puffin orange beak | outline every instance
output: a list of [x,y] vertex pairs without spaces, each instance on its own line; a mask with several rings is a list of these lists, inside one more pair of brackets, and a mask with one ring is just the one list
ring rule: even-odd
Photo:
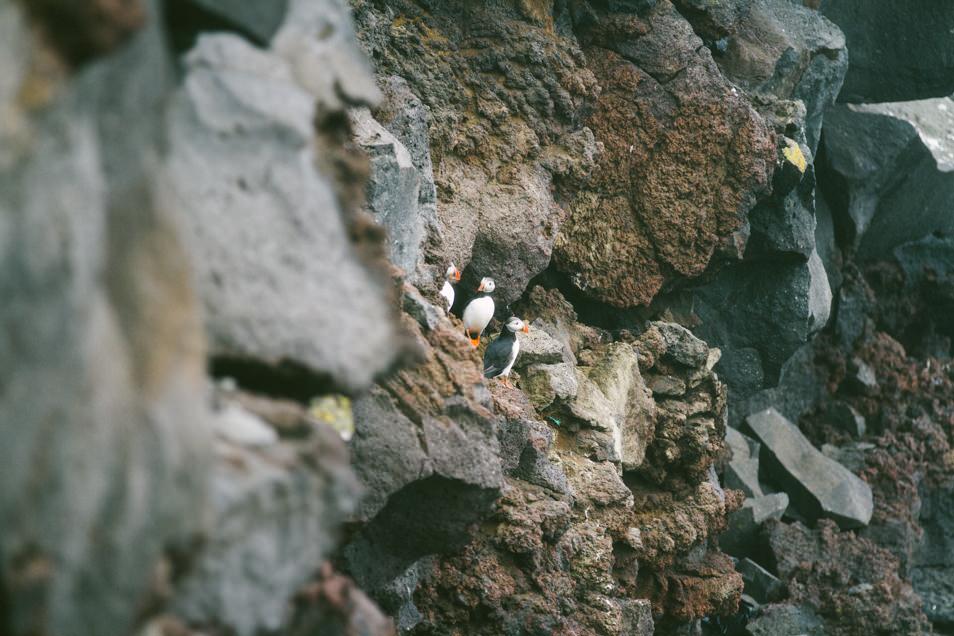
[[482,281],[477,289],[478,292],[484,290],[484,284]]
[[523,332],[528,334],[529,332],[529,325],[528,325],[525,323],[522,329]]
[[454,279],[457,283],[458,282],[461,280],[461,273],[459,270],[455,270],[454,275]]

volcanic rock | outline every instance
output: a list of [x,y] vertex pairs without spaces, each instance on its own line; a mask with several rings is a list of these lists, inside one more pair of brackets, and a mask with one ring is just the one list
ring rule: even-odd
[[757,457],[752,459],[732,460],[726,465],[724,483],[725,487],[740,490],[749,498],[755,498],[763,496],[762,488],[759,482],[759,462]]
[[819,169],[825,172],[824,191],[831,206],[836,228],[843,242],[857,247],[859,260],[871,260],[884,257],[898,245],[918,239],[934,232],[953,232],[954,224],[947,213],[954,198],[954,145],[947,135],[954,121],[954,101],[946,98],[896,105],[836,106],[827,112],[824,136],[825,156]]
[[741,557],[753,554],[756,548],[756,540],[761,525],[771,519],[777,520],[781,519],[789,505],[789,497],[784,493],[774,493],[753,498],[747,498],[740,509],[729,515],[727,529],[719,538],[719,546],[730,555]]
[[187,2],[212,15],[253,39],[259,44],[267,44],[283,22],[288,4],[288,0],[266,0],[262,2],[247,3],[241,0],[186,0]]
[[[570,201],[571,215],[560,231],[555,252],[556,264],[586,295],[622,308],[648,304],[667,281],[701,275],[719,245],[743,226],[745,213],[753,206],[758,195],[767,189],[775,153],[773,140],[764,122],[722,76],[707,49],[668,0],[662,0],[646,12],[622,22],[612,15],[594,15],[583,37],[589,44],[583,51],[602,89],[587,123],[604,149],[593,177]],[[717,183],[703,177],[713,164],[721,166]]]
[[748,558],[743,558],[736,566],[742,577],[745,584],[745,592],[757,601],[762,604],[779,600],[785,592],[785,587],[780,580],[757,563]]
[[788,493],[797,509],[809,518],[827,517],[835,520],[841,527],[849,528],[867,525],[872,516],[873,504],[871,489],[868,485],[840,464],[826,457],[815,448],[794,425],[772,408],[748,417],[746,423],[761,444],[760,460],[762,469]]
[[929,0],[917,0],[906,6],[907,11],[899,12],[895,3],[882,0],[824,0],[821,7],[824,14],[844,31],[850,53],[849,68],[839,100],[846,102],[892,102],[946,96],[954,93],[954,46],[949,33],[954,26],[954,7],[946,3],[936,3]]
[[370,212],[378,223],[386,229],[389,260],[408,274],[408,280],[415,282],[418,278],[418,266],[423,260],[423,246],[429,228],[437,222],[433,206],[420,206],[423,176],[414,163],[406,147],[374,118],[366,107],[351,111],[351,120],[356,142],[370,158],[371,170],[368,181],[367,204]]
[[574,365],[565,363],[558,364],[538,364],[532,366],[524,372],[524,377],[521,381],[521,387],[527,394],[534,406],[539,409],[545,408],[557,400],[571,400],[576,397],[579,387],[579,383]]
[[824,623],[810,608],[787,604],[775,604],[761,608],[760,616],[750,621],[746,628],[746,633],[752,636],[826,636]]
[[[245,383],[253,382],[263,366],[303,384],[303,399],[334,386],[348,392],[368,387],[375,375],[389,366],[397,353],[394,311],[387,305],[382,271],[373,272],[348,238],[348,218],[336,197],[335,184],[315,168],[317,157],[314,142],[315,94],[295,76],[294,62],[256,48],[234,35],[204,35],[186,58],[186,77],[171,112],[169,181],[197,270],[198,285],[213,355],[220,360],[220,369]],[[341,94],[361,93],[367,76],[356,74],[343,79]],[[294,35],[284,30],[277,37],[290,47]]]
[[[3,3],[0,14],[0,172],[0,259],[6,265],[0,279],[2,339],[0,381],[0,535],[0,586],[3,590],[0,630],[13,636],[35,633],[64,634],[91,626],[105,636],[130,634],[166,547],[201,533],[206,527],[207,488],[212,462],[211,424],[201,319],[179,226],[171,209],[161,202],[164,190],[155,177],[163,139],[163,115],[174,81],[160,23],[153,21],[113,54],[89,62],[82,72],[71,77],[42,65],[57,62],[48,39],[36,37],[43,26],[28,19],[20,3]],[[68,3],[67,11],[87,13],[88,21],[70,23],[68,30],[81,39],[102,26],[111,40],[110,12],[95,12],[89,3]],[[117,9],[143,9],[138,2]]]

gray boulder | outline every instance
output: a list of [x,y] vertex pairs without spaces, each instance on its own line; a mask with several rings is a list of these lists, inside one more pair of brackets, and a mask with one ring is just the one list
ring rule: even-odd
[[570,494],[570,488],[565,474],[560,466],[550,460],[549,456],[554,440],[554,431],[544,423],[528,420],[509,420],[501,425],[499,434],[504,471],[509,475],[535,485],[547,488],[561,494]]
[[[40,72],[34,64],[42,58],[59,67],[49,44],[36,36],[43,26],[28,22],[21,3],[1,2],[0,7],[0,247],[0,332],[0,466],[0,587],[3,591],[2,630],[6,635],[67,634],[94,630],[104,636],[119,636],[132,632],[142,602],[151,595],[154,573],[165,549],[199,535],[207,523],[206,489],[212,452],[201,318],[178,228],[155,179],[155,161],[162,148],[162,114],[174,78],[159,24],[155,21],[107,59],[91,60],[80,74]],[[26,98],[28,82],[42,82],[41,94]]]
[[579,382],[576,370],[572,364],[564,363],[557,364],[536,364],[525,370],[521,383],[521,387],[536,408],[543,409],[552,404],[557,400],[564,401],[575,398],[579,389]]
[[[186,58],[186,76],[170,113],[170,154],[167,173],[172,199],[186,228],[190,255],[196,263],[197,279],[213,356],[223,364],[223,370],[251,382],[262,368],[290,375],[304,386],[304,397],[333,387],[352,392],[363,388],[395,358],[395,320],[386,300],[384,282],[360,257],[349,236],[332,181],[316,169],[322,151],[314,143],[315,94],[305,85],[295,64],[305,63],[296,48],[294,62],[261,50],[232,35],[204,35]],[[339,94],[349,94],[348,85],[361,95],[364,78],[358,76],[346,78]],[[288,45],[293,38],[284,31],[278,35]]]
[[724,484],[726,487],[742,491],[748,497],[754,498],[763,496],[762,488],[759,482],[759,462],[757,457],[750,459],[732,460],[726,466],[725,471]]
[[916,129],[908,122],[880,113],[860,111],[851,106],[839,105],[829,109],[824,117],[826,123],[822,136],[825,148],[820,166],[822,186],[833,213],[835,228],[841,243],[852,246],[858,246],[877,213],[881,199],[896,183],[903,182],[903,175],[909,172],[912,154],[921,154],[920,166],[927,155],[917,152],[918,138]]
[[761,604],[779,600],[784,596],[786,589],[784,584],[774,575],[746,556],[737,563],[736,568],[744,580],[744,592]]
[[607,347],[605,356],[593,367],[582,367],[577,369],[578,390],[575,398],[569,404],[570,413],[588,426],[609,433],[615,444],[615,455],[621,459],[624,469],[633,469],[641,465],[654,435],[656,405],[640,374],[638,357],[632,345],[621,343],[613,343]]
[[531,326],[528,334],[520,334],[520,354],[515,363],[515,368],[519,369],[539,364],[549,365],[567,362],[564,343],[551,336],[545,329],[536,324]]
[[804,128],[809,147],[814,153],[821,128],[824,109],[835,102],[849,67],[849,57],[844,34],[832,21],[803,5],[789,0],[750,0],[744,3],[703,3],[702,12],[718,13],[724,11],[723,4],[740,6],[734,15],[724,16],[722,29],[715,25],[710,26],[710,36],[714,39],[723,28],[731,33],[724,51],[718,53],[715,58],[725,73],[751,91],[786,99],[799,99],[806,105]]
[[[749,214],[750,234],[745,253],[747,259],[764,258],[795,257],[801,260],[810,258],[815,248],[815,224],[814,206],[815,186],[814,169],[809,165],[800,170],[792,169],[799,181],[795,188],[786,193],[777,190],[774,195],[760,202]],[[808,162],[814,160],[807,147],[801,146],[799,150]],[[777,170],[780,174],[789,164],[785,164]]]
[[744,502],[742,508],[730,514],[728,518],[728,526],[725,532],[719,536],[719,545],[726,552],[740,558],[754,553],[756,548],[756,541],[761,525],[770,519],[780,520],[790,504],[788,495],[784,493],[775,493],[753,498],[747,498]]
[[914,0],[904,5],[904,10],[899,12],[899,5],[891,0],[822,0],[822,12],[844,31],[850,53],[849,68],[839,100],[845,102],[881,102],[902,101],[944,96],[954,93],[954,43],[951,38],[951,30],[954,26],[954,4],[930,0]]
[[761,469],[788,493],[799,512],[810,519],[824,517],[833,519],[843,528],[852,528],[867,525],[873,512],[873,501],[871,487],[840,464],[830,459],[814,448],[797,427],[771,408],[746,418],[746,423],[758,441],[762,444],[760,456]]
[[829,406],[826,412],[825,417],[832,425],[853,437],[858,438],[863,437],[866,432],[866,421],[864,417],[848,403],[840,400],[835,400]]
[[277,31],[283,21],[288,4],[288,0],[262,0],[254,2],[247,2],[243,0],[188,0],[188,2],[232,26],[244,34],[254,39],[260,44],[266,44]]
[[732,452],[732,461],[738,460],[740,461],[758,457],[760,445],[752,439],[732,427],[726,427],[726,443]]
[[722,357],[716,369],[729,386],[733,400],[745,399],[765,387],[775,386],[778,382],[784,365],[829,319],[832,295],[825,269],[816,251],[806,262],[778,261],[756,261],[739,263],[725,268],[706,284],[694,290],[695,310],[702,322],[695,330],[704,340],[722,349]]
[[[272,438],[270,443],[261,436],[238,436],[236,429],[248,431],[256,417],[229,403],[218,416],[216,456],[211,486],[212,529],[184,579],[177,582],[170,611],[192,624],[221,626],[240,636],[251,636],[268,631],[277,631],[289,622],[289,600],[316,572],[336,545],[339,521],[352,514],[361,488],[350,470],[344,444],[330,423],[310,422],[308,437],[293,443]],[[260,419],[258,427],[270,430]]]
[[949,213],[954,197],[954,143],[947,134],[954,124],[954,101],[944,98],[913,103],[854,106],[836,106],[827,112],[824,134],[825,158],[820,167],[826,198],[831,205],[835,227],[845,244],[856,247],[859,260],[883,259],[897,246],[935,232],[954,232],[954,221]]
[[810,607],[787,604],[772,604],[762,608],[759,615],[748,623],[745,632],[751,636],[825,636],[827,633],[824,622],[815,613]]
[[664,358],[677,362],[687,367],[698,367],[705,364],[709,355],[709,348],[706,343],[684,327],[676,323],[668,322],[655,322],[651,325],[656,327],[661,334],[666,346],[663,354]]
[[828,397],[827,376],[815,363],[815,351],[813,343],[809,342],[799,348],[783,366],[777,386],[763,389],[743,398],[737,392],[732,395],[737,399],[729,399],[729,422],[735,426],[744,426],[744,419],[750,414],[773,407],[791,420],[796,421],[806,412]]
[[924,531],[913,555],[911,577],[914,588],[924,600],[924,610],[935,625],[954,625],[954,485],[948,483],[932,489],[923,488],[919,521]]
[[651,636],[655,633],[651,601],[647,599],[632,599],[624,602],[622,614],[623,618],[621,628],[622,632],[630,636]]
[[865,395],[873,395],[877,392],[878,386],[878,382],[874,369],[866,362],[858,357],[853,357],[849,362],[847,366],[847,374],[843,383],[846,388],[858,394]]
[[432,475],[436,475],[446,480],[460,483],[461,495],[472,492],[475,497],[482,498],[499,488],[502,479],[499,444],[491,433],[495,425],[482,414],[471,412],[466,406],[452,418],[427,416],[418,424],[401,413],[394,399],[384,390],[374,386],[371,391],[354,402],[355,432],[351,445],[354,466],[366,491],[357,515],[360,520],[370,520],[382,510],[390,498],[403,489]]
[[375,119],[366,107],[351,111],[351,120],[356,142],[370,158],[371,170],[367,188],[367,206],[375,219],[387,232],[389,260],[407,273],[409,281],[414,282],[418,279],[418,266],[423,260],[423,249],[429,225],[437,222],[433,206],[424,209],[420,204],[423,176],[415,165],[407,148]]

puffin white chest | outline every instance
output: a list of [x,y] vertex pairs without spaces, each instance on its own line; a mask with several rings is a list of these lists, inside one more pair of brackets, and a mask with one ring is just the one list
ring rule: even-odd
[[462,320],[465,327],[468,331],[474,334],[482,333],[493,317],[495,307],[493,299],[488,296],[484,296],[471,300],[467,305],[463,313]]
[[453,305],[455,297],[455,291],[453,287],[449,282],[445,280],[442,288],[439,294],[446,300],[447,306],[447,311],[449,312]]
[[509,376],[511,370],[519,353],[520,347],[520,343],[519,338],[514,338],[514,342],[511,351],[510,356],[508,359],[506,367],[503,370],[501,374],[503,376]]

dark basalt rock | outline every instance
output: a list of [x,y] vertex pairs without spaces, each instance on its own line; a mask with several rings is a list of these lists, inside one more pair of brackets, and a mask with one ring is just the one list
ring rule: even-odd
[[759,463],[756,457],[751,459],[733,460],[727,464],[725,470],[724,485],[728,488],[740,490],[744,493],[746,497],[754,498],[763,496],[763,492],[759,481]]
[[913,103],[857,106],[836,106],[827,112],[823,140],[824,150],[819,166],[824,191],[831,208],[836,230],[843,245],[857,250],[857,259],[862,262],[886,258],[894,248],[904,243],[917,240],[934,232],[951,233],[954,227],[949,211],[954,200],[954,145],[946,135],[954,123],[954,102],[947,98]]
[[780,636],[784,635],[797,636],[827,636],[824,623],[811,608],[787,604],[776,604],[762,607],[759,615],[747,624],[746,633],[750,636]]
[[760,565],[749,558],[743,558],[735,566],[742,576],[745,586],[745,592],[759,603],[763,604],[780,600],[785,593],[785,585],[775,576]]
[[942,628],[954,627],[954,484],[945,484],[932,490],[925,488],[921,498],[920,522],[924,530],[913,557],[911,578],[914,588],[923,599],[925,612],[935,625]]
[[798,428],[772,408],[745,418],[747,426],[762,445],[760,454],[761,470],[788,493],[799,512],[810,519],[825,517],[833,519],[843,528],[866,526],[871,518],[873,507],[871,488],[842,465],[828,458],[810,444]]
[[821,259],[814,252],[807,262],[777,261],[761,261],[745,262],[728,267],[718,274],[706,285],[695,290],[696,312],[702,322],[696,331],[709,342],[719,342],[724,354],[717,368],[729,385],[735,399],[744,399],[766,386],[777,384],[784,365],[809,338],[826,324],[830,312],[831,292]]
[[252,39],[260,45],[267,44],[283,22],[288,5],[289,0],[260,0],[253,2],[246,2],[242,0],[169,0],[175,11],[175,5],[185,5],[190,4],[204,12],[216,17],[224,23]]
[[845,102],[893,102],[945,96],[954,93],[954,43],[950,37],[954,24],[954,5],[926,0],[914,0],[904,5],[904,10],[899,10],[899,5],[891,0],[822,0],[821,8],[825,16],[838,25],[844,31],[850,53],[849,68],[839,100]]
[[730,514],[726,531],[719,538],[719,544],[722,549],[733,556],[742,557],[754,554],[758,547],[757,540],[761,525],[770,520],[780,520],[790,504],[788,495],[783,492],[745,499],[742,508]]
[[852,437],[856,438],[860,438],[864,436],[866,432],[866,419],[856,409],[846,402],[835,400],[829,405],[826,415],[827,420],[835,427],[843,431]]

